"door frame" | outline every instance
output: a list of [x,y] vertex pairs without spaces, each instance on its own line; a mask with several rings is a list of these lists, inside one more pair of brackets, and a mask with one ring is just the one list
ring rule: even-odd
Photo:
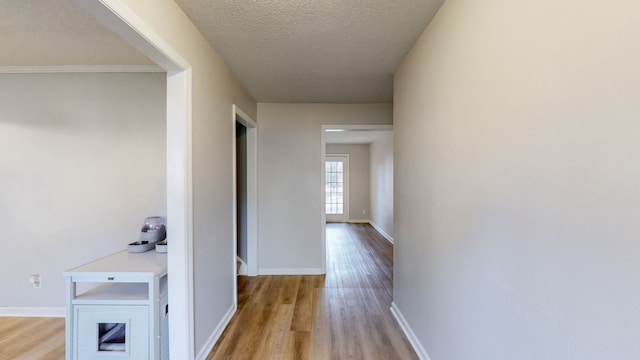
[[[247,244],[247,268],[249,277],[258,275],[258,158],[258,148],[257,144],[258,134],[258,123],[234,104],[232,108],[233,115],[232,120],[232,160],[233,172],[233,228],[237,229],[237,164],[236,141],[236,121],[246,127],[247,131]],[[234,229],[233,244],[233,254],[234,276],[237,276],[236,255],[237,257],[237,230]],[[234,279],[234,302],[237,306],[237,283]]]
[[[172,334],[169,339],[169,356],[173,359],[195,359],[193,260],[193,200],[192,159],[192,67],[190,63],[134,13],[120,0],[72,0],[72,2],[92,15],[99,21],[124,39],[162,68],[167,73],[166,123],[167,133],[166,137],[167,192],[167,216],[171,224],[167,228],[167,237],[174,240],[168,242],[167,265],[172,280],[168,282],[168,300],[172,308],[170,326]],[[67,354],[71,353],[67,343]]]
[[393,130],[393,125],[322,125],[320,137],[321,137],[320,159],[321,167],[321,186],[320,193],[321,215],[320,219],[321,243],[321,267],[322,273],[326,274],[327,270],[326,261],[326,217],[324,205],[326,197],[325,190],[325,163],[324,159],[326,158],[326,130],[364,131],[369,130]]
[[[349,207],[349,191],[350,185],[349,181],[350,177],[349,170],[349,154],[326,154],[325,159],[325,165],[323,175],[325,186],[325,196],[323,204],[326,207],[326,161],[331,158],[337,158],[343,159],[343,212],[342,216],[338,220],[338,216],[330,215],[326,215],[326,209],[327,208],[323,208],[325,212],[325,221],[336,222],[349,222],[350,218]],[[331,216],[331,220],[329,219]]]

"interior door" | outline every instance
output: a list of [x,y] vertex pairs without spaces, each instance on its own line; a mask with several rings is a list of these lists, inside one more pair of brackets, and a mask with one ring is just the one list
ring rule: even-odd
[[347,222],[349,218],[348,211],[348,173],[348,155],[327,155],[325,161],[325,213],[327,222]]

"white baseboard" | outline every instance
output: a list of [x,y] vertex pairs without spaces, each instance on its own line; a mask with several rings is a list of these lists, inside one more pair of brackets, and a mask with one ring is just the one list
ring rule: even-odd
[[396,320],[407,337],[413,348],[416,353],[421,360],[431,360],[431,359],[411,328],[407,322],[403,315],[394,302],[392,302],[391,307],[391,311]]
[[232,304],[231,306],[220,322],[218,324],[211,335],[198,353],[195,359],[198,360],[205,360],[213,348],[227,326],[231,320],[236,311],[236,307]]
[[0,307],[0,317],[66,317],[66,309],[63,307]]
[[372,222],[368,219],[351,219],[347,222],[350,223],[369,223]]
[[257,272],[261,275],[322,275],[325,273],[319,268],[288,268],[290,269],[284,268],[262,268]]
[[372,221],[369,221],[370,225],[372,226],[392,244],[394,244],[394,239],[388,234],[379,226]]

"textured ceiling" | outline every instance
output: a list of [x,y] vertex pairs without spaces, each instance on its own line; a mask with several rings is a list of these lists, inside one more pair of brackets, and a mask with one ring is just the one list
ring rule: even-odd
[[153,62],[100,23],[90,15],[67,0],[0,0],[0,66],[56,66],[79,65],[153,65]]
[[444,0],[246,0],[176,0],[258,102],[303,102],[358,103],[392,102],[392,76],[401,61],[413,45]]
[[[415,42],[444,0],[176,0],[258,102],[372,103],[392,101],[392,76],[400,62]],[[152,61],[68,0],[0,0],[0,66],[137,65],[154,65]]]

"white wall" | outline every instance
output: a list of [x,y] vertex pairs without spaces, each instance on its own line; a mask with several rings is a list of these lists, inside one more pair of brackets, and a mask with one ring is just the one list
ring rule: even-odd
[[640,359],[640,273],[638,269],[640,250],[640,100],[640,6],[637,1],[553,0],[527,1],[491,0],[448,0],[394,75],[394,128],[396,135],[394,301],[433,360],[516,359]]
[[[0,227],[2,231],[0,261],[0,313],[8,308],[41,307],[65,307],[65,289],[62,271],[125,249],[128,243],[137,240],[144,218],[151,215],[166,215],[165,101],[166,77],[164,73],[129,74],[58,74],[0,75]],[[41,289],[35,289],[28,282],[28,275],[38,272],[42,278]]]
[[261,273],[280,273],[284,272],[299,273],[317,272],[321,270],[323,253],[321,248],[323,228],[322,222],[323,200],[321,196],[321,149],[321,125],[387,125],[392,123],[392,106],[388,104],[260,104],[258,106],[259,126],[259,265]]
[[393,163],[393,131],[383,132],[383,134],[370,144],[371,182],[370,194],[371,202],[371,223],[390,240],[393,241],[394,231],[393,190],[393,178],[394,174]]
[[369,144],[326,144],[326,154],[349,154],[349,221],[369,220],[370,210],[370,175],[369,148]]
[[205,355],[215,336],[216,327],[221,324],[233,306],[235,278],[233,274],[235,255],[233,251],[233,220],[232,128],[233,124],[232,105],[236,104],[251,117],[256,118],[256,103],[240,84],[224,62],[173,0],[121,0],[127,7],[192,66],[192,92],[193,211],[194,272],[195,348],[196,355]]

